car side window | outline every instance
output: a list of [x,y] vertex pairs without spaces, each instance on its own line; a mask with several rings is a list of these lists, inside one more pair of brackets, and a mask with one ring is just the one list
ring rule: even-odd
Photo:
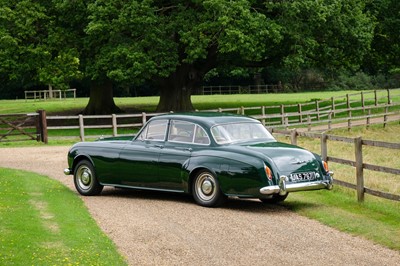
[[196,126],[195,135],[194,139],[194,143],[199,144],[203,144],[208,145],[210,144],[210,140],[207,134],[203,128],[197,125]]
[[168,140],[174,142],[193,143],[200,144],[204,144],[209,145],[210,141],[207,134],[203,128],[193,123],[182,121],[176,120],[172,120],[171,122]]
[[143,140],[149,140],[164,141],[165,139],[167,129],[168,121],[169,120],[154,120],[156,121],[151,121],[141,133],[138,137],[138,139]]

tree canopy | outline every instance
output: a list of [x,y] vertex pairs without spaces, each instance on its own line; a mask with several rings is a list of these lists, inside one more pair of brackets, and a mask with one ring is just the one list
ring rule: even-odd
[[[28,87],[37,84],[49,84],[59,88],[66,88],[71,80],[87,80],[90,84],[90,100],[85,112],[90,114],[109,113],[119,111],[113,100],[113,85],[125,86],[147,83],[158,88],[160,96],[158,111],[183,110],[193,110],[190,98],[193,91],[210,71],[231,71],[239,68],[260,70],[272,66],[299,69],[313,67],[335,70],[342,68],[356,70],[365,62],[366,55],[374,54],[374,61],[384,60],[386,53],[379,49],[379,44],[388,39],[374,35],[375,27],[396,42],[399,35],[390,27],[398,21],[398,5],[396,0],[383,0],[378,3],[360,0],[351,1],[343,0],[310,0],[270,1],[240,0],[172,1],[150,0],[135,1],[127,0],[86,0],[82,1],[68,0],[0,0],[0,77],[7,82],[16,81],[22,86]],[[390,10],[397,10],[390,18],[384,17]],[[399,62],[391,59],[391,68]]]

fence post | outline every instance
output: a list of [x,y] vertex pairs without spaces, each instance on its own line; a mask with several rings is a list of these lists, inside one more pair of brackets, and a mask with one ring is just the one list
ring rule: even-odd
[[321,138],[321,159],[326,162],[327,162],[327,142],[328,136],[324,133],[322,133]]
[[315,102],[316,106],[317,118],[318,122],[320,119],[320,112],[319,103],[317,99]]
[[332,126],[332,112],[333,111],[329,112],[328,117],[328,129],[331,130]]
[[372,108],[368,108],[368,113],[366,123],[367,130],[369,128],[370,124],[371,109]]
[[362,139],[363,138],[359,137],[354,139],[355,151],[355,162],[356,174],[356,178],[357,196],[358,202],[363,202],[364,200],[364,194],[365,190],[364,188],[363,169],[363,165],[362,144]]
[[287,131],[288,130],[289,124],[289,118],[287,114],[286,113],[284,119],[285,123],[285,127]]
[[311,117],[309,113],[307,116],[308,127],[308,131],[311,131]]
[[142,126],[144,126],[147,120],[146,115],[146,113],[144,112],[142,112]]
[[290,136],[291,140],[291,144],[293,145],[297,145],[297,138],[298,134],[296,129],[292,129],[294,130],[291,130]]
[[114,137],[117,136],[117,118],[115,114],[112,114],[112,121],[113,135]]
[[351,119],[352,121],[352,113],[350,109],[349,108],[348,121],[348,131],[350,131],[352,126]]
[[265,106],[262,106],[261,109],[263,119],[261,121],[264,126],[265,126]]
[[79,123],[80,135],[80,139],[82,142],[85,141],[84,130],[84,124],[83,115],[80,114],[79,117]]
[[284,109],[284,105],[280,105],[281,111],[281,124],[284,125],[285,121],[284,113],[285,113]]
[[375,106],[379,105],[378,104],[378,99],[377,94],[377,90],[374,90]]
[[363,112],[365,112],[365,105],[364,94],[362,90],[361,93],[361,101]]
[[335,117],[335,104],[334,97],[331,97],[332,105],[333,116]]
[[383,119],[384,119],[383,126],[385,128],[387,124],[388,118],[388,113],[389,109],[388,111],[389,107],[387,105],[385,108],[385,111]]
[[301,123],[303,122],[302,117],[302,106],[299,102],[298,106],[299,120],[300,124]]
[[48,144],[48,139],[47,124],[46,111],[44,110],[38,110],[38,120],[36,124],[37,124],[37,134],[40,135],[40,139],[38,135],[37,140],[38,141],[40,141],[46,144]]
[[391,104],[391,98],[390,93],[390,89],[387,89],[387,96],[388,102],[386,103]]

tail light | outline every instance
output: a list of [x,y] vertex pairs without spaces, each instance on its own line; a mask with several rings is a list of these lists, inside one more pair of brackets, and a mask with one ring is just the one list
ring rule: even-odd
[[267,166],[265,166],[265,171],[267,176],[269,180],[272,180],[272,173],[271,169]]

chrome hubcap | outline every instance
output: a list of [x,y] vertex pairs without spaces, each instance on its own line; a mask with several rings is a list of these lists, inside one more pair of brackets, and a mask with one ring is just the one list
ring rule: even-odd
[[195,182],[195,192],[200,199],[204,201],[209,201],[213,200],[216,195],[216,182],[213,176],[208,173],[203,173],[197,178]]
[[82,183],[87,184],[90,182],[90,175],[86,170],[82,175],[81,179]]
[[203,193],[208,195],[209,194],[213,191],[213,185],[211,181],[209,180],[205,180],[202,185],[202,191]]
[[90,169],[86,166],[83,165],[78,169],[77,174],[77,180],[79,187],[83,189],[83,190],[87,190],[90,189],[92,181],[92,174]]

